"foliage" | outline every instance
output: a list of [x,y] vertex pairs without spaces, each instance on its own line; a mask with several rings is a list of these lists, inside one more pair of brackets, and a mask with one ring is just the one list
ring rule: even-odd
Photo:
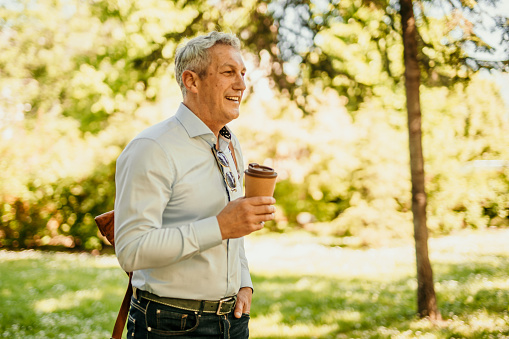
[[[414,259],[412,245],[365,250],[352,250],[320,245],[310,239],[294,238],[285,235],[248,238],[246,252],[250,260],[255,289],[251,311],[250,333],[252,338],[482,338],[509,336],[508,285],[506,273],[509,268],[509,254],[505,242],[507,231],[477,231],[431,240],[430,247],[436,278],[437,295],[444,317],[444,322],[437,324],[416,318],[413,311],[415,299]],[[0,337],[17,338],[78,338],[107,337],[111,330],[126,287],[127,277],[112,255],[93,256],[88,254],[48,253],[35,251],[12,252],[0,251],[0,290],[3,296],[0,300]]]
[[18,198],[8,204],[3,205],[1,231],[5,238],[3,246],[14,248],[32,248],[38,246],[61,246],[69,248],[78,248],[90,250],[103,248],[101,244],[104,240],[100,234],[94,221],[95,216],[113,208],[112,199],[115,191],[114,180],[115,169],[113,164],[97,167],[96,172],[83,180],[76,180],[72,178],[67,178],[54,183],[41,184],[31,182],[28,186],[30,197],[23,201]]
[[[406,237],[411,233],[410,190],[402,71],[400,27],[393,7],[378,6],[377,2],[341,1],[243,1],[103,1],[90,2],[36,0],[0,4],[0,28],[0,246],[23,247],[62,245],[98,250],[105,244],[98,235],[91,217],[114,207],[114,161],[123,147],[140,129],[171,116],[181,99],[171,65],[176,46],[185,39],[214,28],[238,33],[244,44],[249,86],[240,119],[232,124],[243,145],[246,162],[257,162],[275,166],[280,178],[275,192],[278,203],[277,221],[267,227],[279,233],[302,227],[315,233],[362,237],[364,244],[374,244],[383,237]],[[496,87],[485,75],[473,75],[462,63],[467,55],[457,49],[467,35],[455,39],[461,20],[450,22],[438,16],[420,16],[424,85],[422,89],[430,228],[437,233],[468,227],[507,226],[509,222],[508,167],[482,168],[482,161],[508,159],[507,111]],[[301,32],[291,31],[296,23],[304,27]],[[442,44],[445,37],[455,44]]]
[[[424,137],[427,150],[426,158],[429,160],[428,187],[430,194],[430,228],[434,230],[449,231],[460,225],[466,227],[483,228],[489,226],[508,226],[507,207],[505,193],[509,187],[507,163],[503,163],[498,167],[490,167],[494,159],[509,159],[509,154],[503,144],[507,144],[509,136],[507,132],[509,125],[507,114],[498,114],[494,112],[505,112],[501,103],[485,97],[480,93],[493,90],[490,83],[480,79],[472,83],[465,90],[461,84],[446,94],[444,90],[433,91],[433,96],[423,95],[424,100],[430,102],[426,108],[438,115],[435,120],[424,119],[424,128],[427,132]],[[453,109],[444,105],[444,95],[451,103]],[[439,147],[442,152],[432,152]]]
[[[386,88],[379,88],[384,97],[363,104],[353,118],[342,106],[343,99],[331,91],[324,94],[317,105],[317,114],[305,117],[295,104],[284,101],[276,106],[271,97],[255,97],[247,104],[242,119],[248,123],[235,122],[243,144],[247,149],[247,160],[266,159],[266,163],[279,170],[280,180],[276,188],[277,203],[283,210],[274,229],[283,230],[296,223],[318,234],[330,234],[361,237],[366,244],[375,244],[389,234],[394,237],[408,237],[412,232],[406,125],[403,109],[403,93],[394,93]],[[508,140],[508,122],[502,100],[497,94],[487,99],[486,93],[497,93],[495,85],[481,77],[475,77],[466,89],[460,84],[450,90],[435,87],[423,89],[424,125],[424,142],[426,151],[430,228],[434,234],[445,233],[465,227],[484,228],[488,226],[508,226],[507,185],[507,163],[501,162],[499,167],[477,167],[484,164],[489,166],[491,160],[509,158],[506,147]],[[310,212],[315,218],[304,217],[299,221],[298,215]],[[271,147],[267,149],[264,140],[271,140]]]

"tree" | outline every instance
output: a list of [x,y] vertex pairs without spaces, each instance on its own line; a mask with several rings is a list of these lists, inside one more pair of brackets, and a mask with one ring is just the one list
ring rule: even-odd
[[426,212],[427,199],[425,190],[424,161],[422,149],[421,113],[420,100],[420,68],[418,58],[417,35],[417,29],[412,0],[400,0],[400,9],[402,25],[402,33],[404,49],[405,79],[408,121],[408,127],[412,189],[412,206],[416,252],[417,274],[418,287],[417,291],[418,301],[418,312],[422,317],[427,316],[434,320],[441,318],[437,305],[433,279],[433,275],[428,253],[428,234]]
[[[446,9],[444,13],[447,37],[441,36],[438,41],[430,34],[426,37],[419,34],[412,0],[400,0],[399,7],[389,1],[365,0],[364,5],[372,8],[371,14],[351,1],[331,1],[323,7],[312,1],[296,0],[272,4],[272,25],[278,29],[278,48],[265,47],[275,59],[288,64],[297,54],[302,62],[300,81],[290,81],[274,68],[272,73],[276,84],[290,92],[291,97],[296,98],[302,108],[306,110],[306,97],[313,85],[320,84],[325,87],[332,87],[349,98],[351,110],[357,108],[359,104],[372,94],[373,84],[357,79],[338,56],[342,47],[337,46],[336,51],[328,50],[318,43],[316,38],[319,34],[343,23],[364,22],[364,26],[369,29],[374,18],[377,32],[369,37],[377,43],[385,70],[396,85],[399,77],[391,69],[391,61],[386,42],[390,39],[395,39],[394,34],[401,36],[404,49],[403,55],[409,142],[412,189],[412,206],[417,264],[418,294],[418,314],[437,320],[441,318],[437,305],[427,244],[428,236],[426,213],[427,198],[425,188],[424,163],[422,146],[421,111],[419,88],[422,82],[432,86],[449,85],[470,79],[471,75],[481,68],[507,70],[508,60],[484,60],[472,53],[472,49],[482,52],[496,52],[497,44],[507,51],[509,44],[509,31],[508,18],[497,13],[490,13],[481,5],[482,1],[439,1],[435,2],[416,1],[420,12],[420,22],[431,31],[431,25],[438,20],[427,17],[425,5],[436,6],[442,4]],[[490,44],[481,38],[482,33],[474,29],[475,25],[485,27],[486,15],[490,17],[491,29],[499,32],[500,41]],[[402,25],[398,28],[396,15],[399,11]],[[498,2],[487,0],[483,5],[490,6]],[[298,45],[310,45],[303,50]],[[376,17],[376,10],[384,13]],[[333,33],[334,38],[339,37]]]

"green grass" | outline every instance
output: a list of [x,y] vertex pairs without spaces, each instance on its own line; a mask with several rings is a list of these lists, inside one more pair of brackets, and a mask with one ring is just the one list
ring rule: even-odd
[[114,257],[96,257],[86,254],[49,253],[30,251],[17,253],[0,251],[0,337],[7,338],[108,338],[124,292],[123,287],[127,285],[127,276],[118,267]]
[[[415,317],[416,302],[415,257],[411,243],[396,247],[365,250],[355,250],[321,246],[316,243],[316,239],[286,236],[249,238],[246,243],[246,250],[250,261],[255,290],[252,308],[251,338],[509,338],[509,260],[508,231],[464,233],[430,241],[430,253],[435,275],[437,298],[444,321],[435,323]],[[30,251],[16,252],[0,251],[0,338],[108,338],[125,289],[127,278],[112,255],[93,256],[86,254],[51,253]]]

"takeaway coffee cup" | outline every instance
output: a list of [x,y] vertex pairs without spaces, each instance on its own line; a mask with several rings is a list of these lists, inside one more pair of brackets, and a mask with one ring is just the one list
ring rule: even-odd
[[266,166],[262,166],[256,163],[250,163],[248,167],[245,171],[245,197],[264,196],[273,196],[276,181],[277,173],[271,168]]

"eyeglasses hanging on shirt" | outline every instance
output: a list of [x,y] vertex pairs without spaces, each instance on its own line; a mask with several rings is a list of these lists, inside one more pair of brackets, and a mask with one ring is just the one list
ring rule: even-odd
[[228,148],[229,149],[235,164],[236,169],[238,174],[238,181],[236,179],[232,171],[227,157],[225,153],[217,149],[215,144],[212,148],[212,152],[216,160],[216,162],[221,172],[224,179],[225,184],[225,188],[228,196],[228,200],[231,201],[229,188],[235,193],[237,189],[237,182],[241,182],[240,181],[240,174],[235,155],[235,152],[230,141],[231,139],[231,135],[228,129],[224,126],[219,132],[220,136],[229,141]]
[[237,181],[232,171],[228,160],[226,154],[221,151],[216,149],[216,144],[212,148],[212,152],[215,157],[226,184],[232,191],[237,191]]

